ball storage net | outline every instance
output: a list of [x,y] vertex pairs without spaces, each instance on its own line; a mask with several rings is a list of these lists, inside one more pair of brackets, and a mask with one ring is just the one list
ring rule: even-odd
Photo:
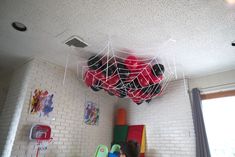
[[98,91],[102,90],[106,91],[109,95],[116,96],[120,98],[128,98],[137,104],[143,103],[144,101],[149,102],[155,97],[162,95],[167,86],[169,81],[174,77],[174,71],[169,64],[169,61],[163,59],[156,56],[145,55],[144,53],[139,54],[138,52],[125,49],[114,49],[108,44],[105,48],[95,55],[92,55],[87,61],[87,65],[82,68],[83,77],[84,83],[94,91]]

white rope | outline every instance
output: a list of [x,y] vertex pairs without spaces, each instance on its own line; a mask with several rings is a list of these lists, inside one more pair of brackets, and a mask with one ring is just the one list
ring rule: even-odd
[[108,67],[109,63],[109,47],[110,45],[108,41],[108,45],[107,49],[108,47],[107,56],[107,60],[106,73],[106,80],[107,82],[108,74],[108,69],[109,65]]
[[178,77],[177,75],[176,62],[176,55],[174,53],[173,61],[174,67],[175,79],[179,78]]
[[182,72],[184,85],[185,91],[185,95],[189,94],[188,93],[188,88],[186,87],[188,87],[186,83],[186,80],[184,71]]
[[77,71],[77,78],[79,78],[79,61],[77,61],[77,68],[76,73]]
[[66,78],[68,65],[69,57],[71,49],[71,47],[69,47],[69,52],[67,53],[66,60],[65,68],[64,73],[63,82],[63,86],[64,86]]

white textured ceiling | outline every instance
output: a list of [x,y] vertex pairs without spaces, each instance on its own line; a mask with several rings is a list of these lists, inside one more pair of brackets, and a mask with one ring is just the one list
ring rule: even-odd
[[[87,56],[88,52],[98,52],[107,42],[110,39],[116,48],[145,49],[147,54],[172,57],[175,56],[176,60],[177,70],[180,72],[184,71],[187,76],[198,76],[233,69],[235,69],[235,47],[231,47],[231,41],[235,40],[235,9],[226,5],[223,0],[182,0],[178,1],[166,0],[102,0],[47,0],[43,1],[35,0],[0,0],[0,67],[4,69],[17,66],[29,58],[38,57],[43,58],[51,62],[61,65],[65,65],[65,59],[69,49],[63,42],[72,35],[77,35],[83,38],[90,45],[86,48],[73,50],[72,56],[70,60],[69,66],[75,70],[77,60],[81,60],[81,56]],[[24,23],[28,28],[28,32],[17,32],[11,26],[12,21],[18,21]]]

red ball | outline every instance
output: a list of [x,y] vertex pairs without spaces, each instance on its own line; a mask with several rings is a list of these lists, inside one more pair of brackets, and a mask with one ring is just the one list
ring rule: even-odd
[[150,84],[150,80],[147,78],[141,73],[140,73],[137,78],[139,83],[142,87],[145,87],[149,85]]
[[130,98],[134,98],[134,96],[133,92],[129,90],[127,93],[127,96]]
[[142,99],[145,99],[145,96],[148,95],[143,92],[143,91],[139,91],[141,92],[137,95]]
[[138,64],[138,60],[137,57],[136,57],[132,55],[131,55],[127,57],[124,61],[125,64],[130,71],[131,71],[137,68]]
[[150,76],[152,72],[150,66],[149,65],[147,66],[142,70],[142,74],[146,77],[149,77]]
[[103,89],[106,91],[109,89],[109,86],[107,82],[103,81],[102,84]]
[[151,73],[150,76],[151,80],[150,78],[150,82],[156,84],[156,83],[160,83],[163,79],[163,75],[157,76],[156,76]]
[[144,101],[140,98],[132,98],[132,101],[137,104],[140,104]]
[[103,90],[108,90],[114,88],[115,88],[115,87],[118,83],[120,80],[120,79],[118,75],[113,75],[115,76],[108,77],[107,81],[106,79],[102,80],[102,87],[105,89]]
[[132,98],[141,98],[142,93],[140,89],[137,90],[136,89],[133,93],[133,95],[134,97]]
[[131,72],[128,77],[127,76],[126,82],[131,82],[132,81],[137,77],[138,73],[135,73]]
[[88,87],[92,86],[95,80],[95,73],[96,75],[95,71],[91,70],[89,70],[85,72],[84,76],[84,80],[86,84]]
[[145,100],[150,99],[153,97],[153,94],[149,93],[145,93],[141,95],[141,98]]
[[108,85],[113,87],[118,83],[120,79],[118,75],[113,75],[115,76],[110,76],[112,77],[108,78],[107,83]]
[[137,61],[137,65],[136,69],[140,71],[141,71],[149,64],[144,63],[146,62],[141,61]]
[[95,74],[95,78],[98,80],[105,81],[105,77],[102,71],[96,71]]

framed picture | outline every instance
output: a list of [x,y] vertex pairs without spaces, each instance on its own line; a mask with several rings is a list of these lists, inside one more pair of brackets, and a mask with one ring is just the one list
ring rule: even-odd
[[50,93],[46,90],[35,89],[32,93],[30,104],[30,113],[35,115],[39,115],[39,117],[44,116],[49,117],[49,113],[51,113],[52,112],[54,108],[53,101],[54,94],[48,94]]
[[85,124],[90,125],[98,125],[99,119],[99,115],[100,113],[98,104],[92,101],[86,100],[85,103],[84,118],[84,120]]

